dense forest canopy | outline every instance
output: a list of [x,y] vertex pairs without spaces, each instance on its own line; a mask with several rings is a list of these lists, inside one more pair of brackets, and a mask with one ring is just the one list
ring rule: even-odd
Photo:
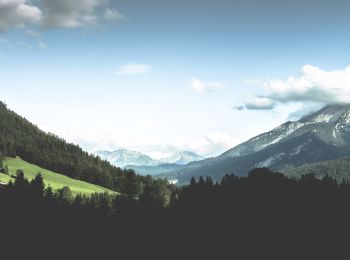
[[261,249],[290,254],[305,249],[299,245],[306,246],[313,254],[318,253],[323,246],[341,245],[341,237],[350,231],[350,185],[346,183],[339,184],[328,176],[321,180],[312,175],[306,175],[299,179],[288,179],[284,175],[270,171],[266,168],[252,170],[246,178],[227,174],[220,183],[215,183],[209,178],[191,179],[191,184],[172,190],[169,203],[152,194],[159,191],[153,186],[146,187],[138,199],[126,196],[116,196],[112,194],[94,194],[90,197],[79,195],[73,198],[68,186],[54,192],[50,187],[46,187],[40,174],[30,182],[25,179],[22,171],[18,171],[16,181],[0,188],[1,223],[14,223],[10,225],[2,225],[2,231],[8,241],[14,241],[20,235],[21,239],[28,238],[26,245],[37,246],[37,241],[32,239],[33,233],[43,234],[50,239],[41,240],[41,250],[58,247],[64,250],[74,249],[82,255],[92,249],[101,254],[114,252],[120,257],[123,251],[129,257],[136,253],[153,255],[162,252],[163,256],[176,253],[188,256],[188,252],[195,253],[197,257],[212,254],[212,259],[223,253],[236,256],[241,248],[245,257],[252,255],[261,256]]

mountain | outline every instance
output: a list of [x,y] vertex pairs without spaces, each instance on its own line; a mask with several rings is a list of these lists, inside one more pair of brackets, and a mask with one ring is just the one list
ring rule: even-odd
[[259,135],[235,147],[216,157],[188,164],[183,168],[168,172],[164,172],[157,177],[179,181],[180,184],[187,183],[192,176],[210,176],[215,180],[220,180],[224,175],[233,173],[242,176],[246,175],[252,168],[259,167],[268,167],[274,170],[283,170],[303,165],[307,163],[311,163],[334,159],[350,155],[350,105],[330,105],[326,106],[314,113],[304,117],[297,121],[289,121],[268,132]]
[[205,158],[194,153],[189,151],[182,151],[184,152],[179,152],[174,154],[169,157],[160,160],[161,162],[165,164],[174,164],[183,165],[187,164],[191,162],[197,161],[205,159]]
[[323,161],[310,164],[306,164],[302,166],[285,170],[285,171],[282,173],[288,177],[299,178],[304,175],[309,174],[314,174],[318,178],[323,178],[326,176],[328,176],[335,180],[336,180],[340,183],[345,180],[349,181],[350,165],[350,157],[345,157],[337,159],[324,161]]
[[[97,155],[115,165],[119,167],[134,169],[138,173],[146,175],[147,174],[153,175],[159,172],[164,172],[160,169],[175,169],[179,168],[179,165],[184,165],[190,162],[197,161],[205,158],[192,152],[187,151],[177,152],[166,158],[154,159],[147,155],[139,152],[125,149],[120,149],[112,152],[110,151],[99,151],[95,153]],[[145,171],[142,169],[147,169]]]
[[150,175],[152,176],[157,175],[163,173],[170,172],[181,169],[187,164],[191,162],[199,161],[204,159],[204,157],[198,155],[192,152],[187,151],[183,151],[183,152],[174,153],[174,154],[166,158],[161,159],[157,160],[158,164],[153,166],[141,165],[127,165],[126,168],[129,168],[134,170],[137,174],[144,175]]
[[150,166],[154,166],[160,164],[155,160],[153,159],[149,156],[136,151],[129,150],[125,149],[122,149],[111,152],[109,151],[99,151],[95,153],[98,155],[102,158],[119,167],[124,167],[128,165],[133,165],[140,166],[138,165]]
[[124,167],[128,169],[133,169],[137,174],[147,176],[145,175],[149,175],[153,176],[170,172],[181,169],[185,166],[184,165],[172,163],[163,163],[165,164],[161,164],[154,166],[134,165],[128,165]]

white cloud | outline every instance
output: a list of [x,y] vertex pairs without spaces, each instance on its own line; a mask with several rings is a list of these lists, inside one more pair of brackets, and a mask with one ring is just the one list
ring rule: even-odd
[[34,1],[26,0],[0,0],[0,31],[5,31],[14,27],[26,26],[31,24],[37,26],[41,25],[47,27],[83,28],[96,25],[102,20],[106,20],[113,21],[123,19],[123,16],[118,10],[109,8],[111,0],[38,0]]
[[42,0],[43,5],[43,9],[45,13],[43,20],[43,25],[49,27],[56,27],[77,28],[90,26],[96,24],[98,19],[99,13],[99,8],[104,8],[109,1],[103,0],[82,0],[78,1],[66,0]]
[[198,93],[202,94],[219,89],[224,88],[225,84],[221,82],[205,82],[200,80],[196,78],[193,78],[191,81],[191,87]]
[[284,102],[307,101],[325,103],[346,103],[350,102],[350,66],[340,70],[326,71],[311,65],[306,65],[302,67],[301,76],[297,77],[290,76],[286,81],[277,79],[268,81],[264,85],[267,93],[267,97],[273,100],[284,103]]
[[127,64],[118,68],[115,72],[115,74],[120,75],[135,75],[146,74],[150,72],[152,68],[152,66],[145,64]]
[[[272,100],[268,98],[260,97],[255,97],[247,100],[246,101],[244,107],[249,110],[270,110],[274,108],[275,104],[276,103]],[[242,109],[237,109],[240,110]]]
[[0,31],[4,31],[14,27],[24,26],[26,24],[30,23],[34,24],[39,22],[42,18],[42,11],[38,7],[31,5],[30,1],[22,0],[0,0]]
[[273,109],[277,103],[282,103],[305,102],[323,104],[350,103],[350,66],[343,69],[328,71],[323,70],[317,67],[310,65],[306,65],[302,67],[301,74],[299,77],[291,76],[286,80],[275,79],[264,82],[264,93],[254,98],[247,100],[244,107],[247,109]]

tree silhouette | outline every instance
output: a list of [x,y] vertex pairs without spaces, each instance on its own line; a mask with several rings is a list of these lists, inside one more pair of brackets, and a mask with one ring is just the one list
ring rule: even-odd
[[43,197],[45,190],[45,186],[43,178],[41,174],[40,173],[30,182],[31,190],[34,196],[41,198]]

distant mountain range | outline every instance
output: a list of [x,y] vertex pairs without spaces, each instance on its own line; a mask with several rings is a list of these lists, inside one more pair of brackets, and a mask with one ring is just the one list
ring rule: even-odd
[[336,159],[341,157],[350,156],[350,105],[329,105],[312,114],[304,117],[297,121],[289,121],[270,131],[257,136],[235,147],[216,157],[190,163],[186,165],[173,170],[163,171],[158,177],[177,181],[180,184],[188,183],[191,177],[210,176],[215,180],[220,180],[224,175],[233,173],[242,176],[247,174],[252,168],[261,167],[268,167],[274,170],[284,171],[289,169],[307,164]]
[[160,166],[161,169],[165,165],[171,165],[175,167],[178,166],[185,165],[191,162],[202,160],[205,158],[192,152],[187,151],[179,152],[175,153],[170,156],[166,158],[158,159],[154,159],[147,155],[139,152],[125,149],[121,149],[113,151],[97,151],[95,154],[108,161],[114,165],[119,167],[126,168],[135,168],[137,173],[138,169],[142,171],[141,169],[145,167],[153,167]]

